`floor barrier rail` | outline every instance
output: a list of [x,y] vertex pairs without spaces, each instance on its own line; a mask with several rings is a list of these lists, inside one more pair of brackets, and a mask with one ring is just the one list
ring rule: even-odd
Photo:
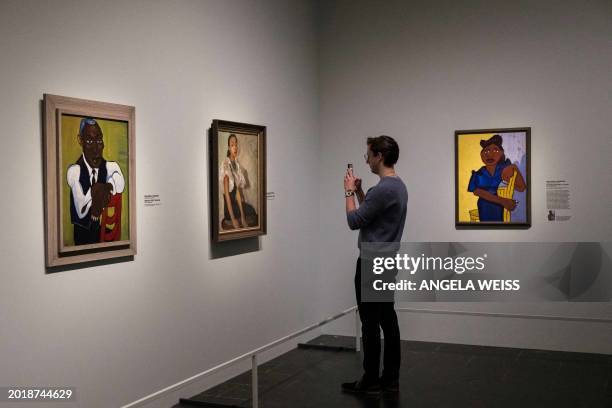
[[[293,333],[213,367],[131,403],[120,408],[133,408],[141,406],[167,393],[178,389],[223,369],[247,359],[251,359],[252,383],[252,408],[258,408],[259,403],[258,386],[258,355],[302,335],[351,313],[355,313],[355,351],[360,351],[361,339],[360,320],[357,306],[353,306],[339,313]],[[574,316],[534,315],[525,314],[503,313],[470,311],[395,307],[396,312],[411,313],[458,315],[506,318],[534,319],[599,323],[612,323],[612,319]]]
[[293,339],[340,318],[350,313],[355,313],[355,320],[357,324],[356,339],[356,350],[360,351],[359,318],[356,305],[334,315],[329,317],[317,323],[283,337],[258,348],[245,353],[230,360],[201,372],[190,377],[121,407],[122,408],[132,408],[139,407],[169,392],[174,391],[223,369],[250,358],[252,367],[252,408],[258,408],[258,355]]

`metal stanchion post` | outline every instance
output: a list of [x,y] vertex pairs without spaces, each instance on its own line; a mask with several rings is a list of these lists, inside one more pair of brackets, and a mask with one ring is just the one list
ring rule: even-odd
[[258,371],[257,354],[252,355],[252,408],[258,408]]

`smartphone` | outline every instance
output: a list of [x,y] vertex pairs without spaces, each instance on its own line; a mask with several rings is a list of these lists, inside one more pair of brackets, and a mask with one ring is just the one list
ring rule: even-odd
[[353,167],[352,163],[348,163],[347,166],[347,170],[352,169]]

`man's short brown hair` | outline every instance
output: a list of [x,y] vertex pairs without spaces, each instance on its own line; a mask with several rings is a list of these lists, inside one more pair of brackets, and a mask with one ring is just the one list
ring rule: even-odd
[[383,162],[385,166],[389,167],[394,165],[398,161],[399,155],[399,147],[396,141],[392,137],[384,135],[376,137],[369,137],[367,140],[367,144],[370,148],[371,151],[375,154],[381,153],[383,157]]

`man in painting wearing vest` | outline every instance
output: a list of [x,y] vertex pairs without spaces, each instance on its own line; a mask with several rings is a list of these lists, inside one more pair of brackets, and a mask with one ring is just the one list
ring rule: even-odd
[[77,139],[82,148],[82,155],[67,171],[67,182],[71,189],[70,200],[71,221],[74,227],[74,241],[75,245],[100,243],[100,217],[104,208],[108,205],[111,195],[122,193],[125,186],[124,178],[120,168],[116,162],[106,161],[103,157],[104,144],[102,130],[94,118],[83,118],[80,123]]

